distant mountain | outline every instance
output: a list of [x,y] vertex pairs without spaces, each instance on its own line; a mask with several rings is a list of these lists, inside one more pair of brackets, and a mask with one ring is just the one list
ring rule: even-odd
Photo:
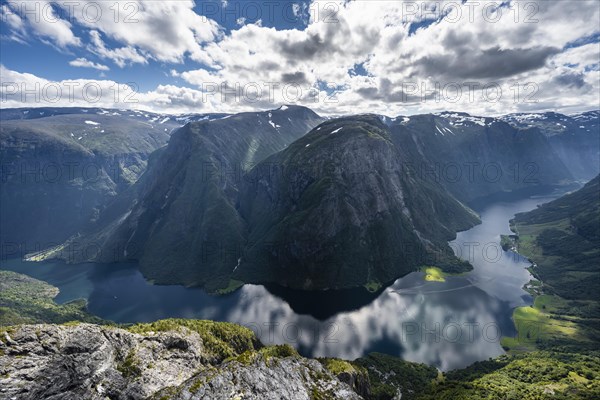
[[600,173],[600,111],[592,111],[568,116],[552,112],[533,114],[511,114],[501,118],[513,126],[523,129],[537,128],[547,137],[554,150],[575,178],[586,181]]
[[78,115],[85,115],[118,116],[126,117],[148,123],[153,124],[166,124],[170,125],[181,126],[186,123],[201,120],[218,119],[230,115],[225,113],[192,113],[175,115],[171,114],[162,114],[139,110],[122,109],[100,108],[64,107],[41,107],[37,108],[20,108],[0,109],[0,121],[15,120],[27,120],[45,118],[54,116],[80,114]]
[[[166,144],[172,131],[180,125],[171,121],[153,121],[137,114],[125,115],[120,112],[92,112],[82,113],[77,109],[62,109],[53,116],[49,109],[5,110],[1,112],[3,118],[0,128],[0,154],[2,158],[2,183],[0,191],[2,228],[0,237],[3,244],[13,249],[20,244],[28,251],[62,242],[95,219],[103,208],[115,195],[135,182],[144,171],[150,153]],[[27,119],[9,119],[18,115]]]
[[544,134],[538,128],[519,129],[497,118],[477,117],[465,113],[446,112],[437,114],[429,114],[385,119],[391,130],[391,139],[405,155],[406,166],[425,179],[438,182],[442,185],[460,200],[468,203],[499,193],[526,190],[561,184],[573,180],[572,176],[553,148]]

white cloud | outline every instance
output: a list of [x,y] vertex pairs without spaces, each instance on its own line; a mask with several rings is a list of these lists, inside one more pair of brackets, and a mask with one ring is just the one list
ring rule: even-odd
[[129,63],[132,64],[138,63],[139,64],[148,64],[146,57],[139,53],[137,49],[131,46],[126,46],[118,48],[112,49],[107,48],[98,32],[93,29],[90,33],[91,44],[89,48],[91,52],[103,58],[109,59],[122,68]]
[[76,67],[91,68],[96,69],[102,71],[108,71],[109,67],[106,66],[101,64],[90,61],[85,58],[78,58],[69,62],[69,65]]
[[[121,64],[126,61],[125,57],[127,54],[132,56],[131,62],[139,62],[136,54],[144,54],[146,58],[150,58],[160,61],[178,63],[184,62],[186,55],[196,61],[206,61],[206,55],[201,46],[202,43],[213,41],[218,37],[220,30],[218,24],[209,18],[198,15],[193,10],[195,3],[190,0],[167,1],[163,2],[150,0],[133,0],[119,3],[109,2],[100,2],[93,0],[78,1],[73,9],[73,15],[78,24],[100,33],[104,36],[123,45],[120,49],[124,53],[115,59]],[[104,51],[106,58],[114,59],[115,55]],[[98,9],[90,17],[91,9]]]
[[216,102],[214,96],[208,96],[201,91],[189,88],[169,85],[158,85],[154,90],[143,92],[138,92],[128,85],[109,80],[80,79],[56,81],[49,80],[32,74],[13,71],[0,64],[0,108],[53,106],[60,107],[94,107],[128,109],[140,109],[159,112],[171,113],[194,112],[215,112],[225,108]]
[[[160,104],[166,107],[206,107],[216,110],[236,111],[254,108],[267,108],[290,102],[304,104],[326,114],[377,112],[395,115],[450,109],[482,114],[498,114],[513,111],[567,107],[581,110],[599,103],[598,42],[564,50],[566,44],[597,34],[600,11],[596,1],[550,1],[504,2],[502,7],[494,9],[501,2],[413,1],[312,1],[309,11],[305,3],[293,5],[290,11],[297,16],[311,15],[306,29],[278,30],[258,22],[248,25],[244,15],[236,15],[239,27],[226,35],[214,20],[195,14],[193,1],[162,2],[135,0],[128,9],[121,5],[117,23],[110,3],[101,2],[102,17],[92,24],[80,15],[85,1],[73,12],[74,22],[89,29],[89,51],[122,67],[129,65],[137,69],[152,60],[168,63],[180,63],[190,59],[205,64],[205,68],[167,73],[172,67],[166,65],[165,74],[171,77],[180,77],[195,89],[163,85],[147,94],[151,107]],[[7,22],[16,38],[29,22],[18,15],[11,15]],[[524,102],[525,85],[535,85],[535,102]],[[492,101],[483,89],[486,85],[502,92],[502,98]],[[449,89],[458,88],[463,92],[462,97],[453,99]],[[260,87],[262,97],[247,95]],[[212,99],[199,104],[197,98],[208,95]],[[363,68],[369,76],[356,75]],[[474,84],[480,88],[473,90],[465,86]],[[518,86],[520,93],[516,101],[514,92]],[[126,16],[138,22],[125,22]],[[443,12],[454,10],[443,19]]]
[[62,18],[56,11],[51,1],[47,0],[40,0],[33,2],[9,2],[1,7],[1,15],[2,21],[6,21],[12,31],[12,38],[19,41],[24,41],[29,37],[33,35],[53,45],[63,49],[69,46],[78,46],[82,43],[79,38],[75,36],[71,29],[72,26],[70,22]]
[[[584,67],[598,58],[597,43],[585,50],[561,50],[568,43],[598,31],[599,8],[594,1],[538,2],[516,2],[496,10],[489,6],[500,2],[467,2],[445,18],[414,31],[412,23],[437,19],[429,12],[441,3],[435,12],[439,16],[460,2],[421,2],[360,1],[344,2],[314,1],[311,6],[311,21],[305,30],[282,30],[250,24],[242,26],[221,40],[204,46],[211,58],[210,69],[193,70],[181,73],[183,79],[201,89],[218,85],[220,93],[227,92],[237,85],[241,88],[276,83],[283,85],[294,83],[301,85],[305,95],[318,93],[320,100],[315,105],[310,96],[300,97],[300,102],[326,113],[378,112],[391,114],[412,113],[456,109],[474,113],[502,114],[505,110],[540,109],[559,106],[563,102],[571,107],[589,108],[598,105],[598,72]],[[274,93],[273,104],[287,103],[291,99],[279,90]],[[360,63],[370,76],[357,76],[349,72]],[[330,92],[323,89],[324,82],[339,89],[333,100]],[[578,64],[577,71],[569,71],[570,67],[558,67],[557,63]],[[534,91],[537,102],[526,101],[526,94]],[[457,86],[463,94],[457,98],[450,91]],[[501,91],[500,99],[494,99],[494,90]],[[437,93],[424,98],[423,90]]]

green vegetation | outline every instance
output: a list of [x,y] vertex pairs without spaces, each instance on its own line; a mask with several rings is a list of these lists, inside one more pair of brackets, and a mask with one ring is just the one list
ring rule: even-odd
[[353,374],[358,372],[362,372],[362,368],[360,369],[349,361],[333,358],[322,358],[318,359],[323,365],[324,367],[335,375],[339,375],[343,373]]
[[586,338],[579,333],[579,329],[576,323],[547,312],[539,305],[537,297],[534,306],[518,307],[513,313],[513,319],[518,332],[518,336],[514,338],[502,337],[502,344],[505,349],[514,352],[535,350],[539,343],[545,341],[586,340]]
[[101,319],[89,314],[86,309],[86,303],[83,299],[60,305],[56,304],[53,300],[59,292],[57,288],[39,280],[20,274],[8,271],[0,271],[0,326],[7,326],[21,324],[46,323],[66,323],[70,321],[82,321],[94,323],[103,323]]
[[139,362],[137,358],[134,350],[131,350],[127,355],[122,362],[117,365],[117,370],[126,378],[135,378],[140,376],[142,371],[139,365]]
[[597,284],[600,278],[600,203],[600,179],[597,177],[580,190],[562,197],[528,213],[518,215],[511,222],[511,227],[518,237],[516,243],[518,252],[528,257],[535,262],[534,273],[543,283],[546,292],[568,300],[600,301],[600,292]]
[[590,355],[559,352],[538,351],[531,353],[500,357],[492,360],[475,363],[467,368],[446,373],[443,382],[431,385],[426,393],[419,399],[442,400],[510,399],[521,400],[558,399],[594,399],[600,397],[600,359],[597,353]]
[[229,360],[234,360],[241,363],[245,365],[250,365],[257,357],[262,356],[266,360],[283,358],[288,357],[301,357],[298,353],[294,348],[287,344],[277,345],[262,347],[258,351],[254,350],[248,350],[235,357],[230,357]]
[[364,286],[366,290],[372,293],[374,293],[381,289],[382,288],[382,284],[380,282],[374,281],[368,281]]
[[226,287],[218,289],[214,291],[214,294],[221,295],[231,293],[242,287],[245,283],[239,280],[231,279],[230,279],[229,283]]
[[501,243],[500,241],[501,246],[504,251],[508,251],[514,248],[515,248],[515,242],[517,238],[517,236],[513,235],[501,235]]
[[372,353],[367,356],[353,361],[352,364],[359,366],[367,370],[370,383],[371,393],[370,398],[376,400],[388,400],[394,398],[399,390],[402,394],[402,399],[417,399],[419,395],[427,389],[438,376],[438,371],[433,367],[421,364],[404,361],[396,357],[379,353]]
[[259,350],[259,353],[266,358],[276,358],[295,357],[299,357],[298,351],[288,344],[284,344],[282,345],[276,345],[264,347]]
[[511,228],[517,235],[511,236],[519,253],[531,259],[534,263],[530,270],[541,282],[528,286],[534,294],[545,293],[537,296],[532,307],[520,307],[515,310],[513,317],[519,333],[517,338],[503,338],[503,345],[512,350],[530,350],[537,347],[548,347],[558,344],[567,344],[571,347],[585,346],[600,340],[600,298],[598,288],[600,276],[600,177],[597,177],[580,190],[562,197],[527,213],[517,215],[511,222]]
[[137,324],[126,328],[133,333],[144,334],[150,332],[177,331],[183,331],[187,330],[198,333],[202,339],[208,352],[215,360],[220,361],[230,357],[236,357],[248,350],[259,350],[262,346],[251,329],[236,324],[203,320],[169,319],[149,323]]
[[437,267],[424,267],[421,269],[425,274],[424,280],[428,281],[441,282],[445,282],[447,274]]

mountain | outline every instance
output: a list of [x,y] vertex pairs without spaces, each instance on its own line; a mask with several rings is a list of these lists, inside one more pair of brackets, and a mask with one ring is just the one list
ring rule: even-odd
[[597,110],[568,116],[552,112],[528,114],[511,114],[501,118],[517,128],[537,128],[547,137],[554,150],[573,176],[579,180],[586,181],[591,179],[600,172],[600,110]]
[[[287,107],[263,113],[243,113],[220,120],[190,123],[173,134],[167,147],[153,155],[146,173],[133,187],[117,199],[101,216],[98,223],[83,236],[73,238],[66,246],[95,249],[70,258],[70,262],[139,260],[141,270],[148,278],[161,283],[180,283],[204,287],[211,291],[227,290],[246,282],[272,282],[305,289],[345,288],[364,285],[381,285],[430,262],[452,271],[463,271],[469,265],[456,259],[447,244],[459,230],[467,229],[478,222],[477,216],[435,183],[411,176],[402,166],[402,152],[391,142],[389,129],[374,116],[348,117],[327,122],[303,135],[323,120],[307,108]],[[275,167],[292,174],[292,180],[263,175]],[[32,259],[62,257],[61,249],[34,255]]]
[[[148,158],[153,151],[167,143],[171,132],[178,124],[168,121],[150,122],[139,116],[124,115],[118,112],[76,113],[82,110],[66,110],[53,116],[45,116],[48,111],[27,110],[2,110],[3,119],[0,129],[0,155],[2,159],[2,186],[0,192],[2,225],[1,240],[5,248],[22,246],[26,252],[60,243],[75,234],[97,218],[100,211],[119,192],[124,190],[136,181],[145,169]],[[25,115],[28,119],[10,119],[10,115]]]
[[411,175],[403,167],[403,155],[392,141],[389,129],[374,114],[334,119],[322,124],[284,150],[266,159],[249,172],[242,191],[240,206],[243,218],[248,224],[248,247],[233,277],[245,282],[274,282],[295,288],[314,289],[346,288],[371,283],[382,284],[412,271],[418,266],[433,263],[448,268],[462,268],[446,243],[455,237],[455,232],[469,228],[478,222],[477,216],[436,184]]
[[406,166],[424,179],[440,183],[458,199],[469,204],[486,197],[500,193],[526,190],[530,191],[571,181],[572,176],[551,145],[545,135],[536,128],[519,129],[497,118],[478,117],[463,113],[445,112],[437,114],[427,114],[408,117],[398,117],[386,120],[390,128],[392,141],[406,153]]
[[228,114],[193,114],[173,115],[152,113],[147,111],[72,107],[63,108],[44,107],[34,108],[0,109],[0,153],[2,160],[1,216],[3,223],[0,239],[8,256],[13,257],[56,245],[81,231],[94,222],[107,204],[137,181],[146,168],[150,154],[167,143],[173,130],[191,121],[209,121],[227,117]]
[[140,110],[126,109],[97,108],[67,107],[40,107],[38,108],[14,108],[0,109],[0,121],[17,120],[28,120],[45,118],[53,116],[69,115],[108,116],[114,116],[125,117],[146,123],[165,125],[165,127],[177,127],[193,121],[215,119],[222,118],[230,114],[222,113],[193,113],[173,115],[174,114],[163,114]]
[[100,262],[139,261],[143,274],[156,282],[202,286],[211,291],[231,290],[245,282],[281,284],[300,289],[346,288],[365,285],[373,289],[422,265],[435,264],[455,273],[468,268],[454,257],[446,243],[459,231],[478,223],[475,214],[464,206],[503,192],[533,191],[570,182],[574,179],[540,128],[517,128],[502,120],[449,112],[408,117],[384,118],[371,115],[344,117],[325,121],[309,109],[296,106],[284,106],[277,110],[205,118],[187,124],[172,135],[168,145],[150,155],[146,173],[112,200],[96,219],[66,244],[32,255],[29,259],[66,258],[71,262],[95,261]]
[[303,135],[323,119],[307,108],[286,105],[279,109],[265,112],[244,113],[213,120],[206,120],[189,123],[174,133],[166,147],[153,154],[146,173],[133,187],[115,200],[100,217],[98,223],[90,227],[84,236],[72,239],[69,243],[72,247],[95,248],[94,252],[79,252],[72,261],[88,260],[106,262],[135,259],[140,261],[141,270],[148,278],[164,283],[182,283],[199,286],[209,284],[216,288],[229,286],[229,278],[238,261],[245,242],[245,223],[237,211],[238,192],[244,172],[268,156],[284,148]]

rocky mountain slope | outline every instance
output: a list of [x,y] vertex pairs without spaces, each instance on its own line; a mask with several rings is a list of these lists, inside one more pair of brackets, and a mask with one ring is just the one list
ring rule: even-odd
[[532,128],[537,128],[545,135],[556,153],[569,170],[573,176],[582,181],[586,181],[591,179],[600,172],[600,110],[571,115],[567,115],[551,112],[532,114],[511,114],[501,118],[514,126],[521,129]]
[[390,127],[392,140],[407,154],[407,167],[413,169],[414,173],[426,179],[438,182],[459,199],[469,204],[479,199],[504,192],[512,192],[521,190],[534,191],[540,187],[556,185],[570,181],[573,177],[545,136],[539,129],[532,127],[523,130],[512,126],[508,123],[496,118],[478,117],[463,113],[446,112],[437,114],[429,114],[395,118],[387,121]]
[[56,398],[99,399],[205,399],[243,398],[248,399],[312,399],[316,396],[344,399],[358,399],[362,398],[317,361],[302,358],[290,346],[262,347],[250,330],[236,325],[206,321],[160,321],[153,324],[136,326],[126,329],[87,324],[53,325],[26,325],[2,330],[0,341],[0,398],[7,399],[14,398],[35,400]]
[[[99,251],[88,258],[93,261],[111,261],[116,249],[123,248],[121,259],[138,259],[145,276],[162,283],[181,283],[203,286],[212,291],[230,288],[241,282],[274,282],[304,289],[343,288],[390,281],[426,263],[435,263],[451,270],[464,270],[465,265],[454,257],[447,244],[458,230],[466,229],[479,221],[475,214],[445,192],[437,183],[410,176],[402,166],[402,154],[391,140],[388,128],[374,116],[350,117],[328,121],[304,136],[304,131],[321,120],[311,110],[292,107],[274,112],[241,114],[223,120],[188,124],[173,135],[167,148],[152,162],[148,171],[136,186],[137,195],[131,208],[124,207],[118,212],[110,209],[99,230],[72,242],[101,244]],[[292,175],[283,178],[264,174],[278,169]],[[290,145],[287,149],[271,157],[267,156]]]
[[[208,284],[213,289],[227,287],[244,245],[244,222],[237,211],[238,191],[245,172],[264,158],[284,148],[323,120],[308,108],[290,106],[266,112],[237,114],[216,120],[193,122],[174,132],[167,147],[153,154],[147,171],[137,184],[117,199],[100,217],[98,223],[90,227],[87,234],[70,241],[66,247],[95,248],[93,252],[81,252],[74,254],[73,262],[88,260],[108,262],[136,259],[140,261],[141,269],[147,277],[162,283],[181,283],[200,286]],[[53,257],[64,255],[48,254]]]
[[249,172],[240,201],[243,218],[248,224],[248,250],[241,259],[234,277],[246,282],[276,282],[287,286],[309,289],[345,288],[373,282],[380,284],[393,280],[420,265],[433,263],[449,269],[462,267],[460,262],[452,257],[446,242],[455,237],[455,232],[469,228],[478,222],[477,216],[436,184],[411,175],[403,167],[402,153],[392,141],[388,128],[374,114],[335,119],[322,124],[281,152],[267,159]]
[[[38,114],[36,118],[3,120],[0,129],[0,155],[2,159],[2,184],[0,196],[2,227],[0,239],[4,246],[23,246],[26,252],[60,243],[94,221],[104,206],[119,193],[136,181],[145,169],[149,155],[168,141],[171,131],[177,126],[174,122],[151,123],[138,116],[131,116],[107,112],[103,113],[83,113],[48,116]],[[3,118],[8,117],[11,110],[2,110]],[[29,115],[33,114],[35,110],[27,110]]]

